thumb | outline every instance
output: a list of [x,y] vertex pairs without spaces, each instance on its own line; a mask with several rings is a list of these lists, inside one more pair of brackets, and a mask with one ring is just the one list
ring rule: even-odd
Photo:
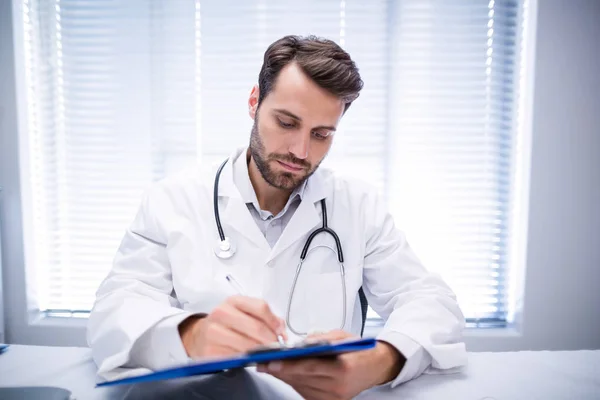
[[354,337],[355,336],[345,331],[339,330],[333,330],[328,332],[316,332],[311,334],[307,336],[307,340],[315,341],[320,340],[335,341],[347,339]]

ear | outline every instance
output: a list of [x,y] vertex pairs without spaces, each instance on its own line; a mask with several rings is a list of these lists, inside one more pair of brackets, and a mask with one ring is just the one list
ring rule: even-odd
[[254,85],[252,89],[248,100],[249,116],[253,119],[255,119],[258,106],[259,94],[259,89],[258,85]]

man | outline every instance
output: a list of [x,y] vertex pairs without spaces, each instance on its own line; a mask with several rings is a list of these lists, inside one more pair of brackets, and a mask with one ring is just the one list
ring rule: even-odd
[[[403,234],[397,230],[378,196],[367,185],[340,178],[318,166],[331,148],[338,123],[364,85],[351,57],[332,41],[311,37],[287,36],[273,43],[266,51],[258,85],[252,89],[248,102],[249,116],[254,120],[249,148],[236,151],[224,166],[217,186],[218,198],[217,210],[213,208],[214,173],[187,172],[156,184],[147,194],[117,253],[112,271],[100,287],[89,323],[88,340],[101,375],[120,367],[162,368],[194,358],[231,355],[275,341],[280,334],[292,341],[315,329],[322,332],[315,337],[334,340],[360,335],[362,322],[359,291],[361,286],[371,306],[386,320],[374,350],[345,354],[334,360],[319,359],[273,363],[257,368],[286,382],[306,398],[350,398],[375,385],[404,383],[426,371],[432,373],[461,366],[465,363],[465,349],[461,339],[464,320],[453,293],[440,278],[426,271],[410,249]],[[332,236],[317,234],[298,276],[296,267],[303,247],[310,234],[325,223],[340,236],[345,272],[341,274]],[[215,221],[215,212],[237,251],[231,258],[219,259],[214,252],[218,236]]]

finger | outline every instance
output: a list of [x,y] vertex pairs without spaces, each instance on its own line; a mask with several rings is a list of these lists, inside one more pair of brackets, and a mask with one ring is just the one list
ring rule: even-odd
[[268,304],[264,300],[245,296],[231,296],[228,300],[231,305],[245,313],[250,315],[257,319],[261,320],[265,324],[276,334],[281,334],[285,333],[285,325],[282,320],[273,314]]
[[321,400],[330,399],[331,397],[330,393],[326,390],[310,386],[303,384],[298,384],[294,383],[292,386],[304,399],[309,400]]
[[355,336],[349,333],[342,330],[334,330],[329,332],[313,334],[308,336],[307,335],[307,339],[312,340],[320,340],[335,341],[347,339],[355,337]]
[[281,334],[285,342],[287,342],[289,338],[287,334],[286,321],[280,318],[280,327],[279,334]]
[[225,327],[251,339],[254,343],[254,346],[271,343],[276,341],[276,335],[264,322],[253,317],[228,304],[224,304],[213,311],[213,317],[217,322]]
[[332,378],[338,375],[341,365],[340,361],[337,359],[311,359],[292,361],[274,362],[267,364],[267,370],[270,371],[279,372],[293,376],[318,376]]
[[284,371],[274,372],[267,370],[262,370],[258,372],[264,372],[269,374],[289,384],[293,384],[300,383],[306,386],[317,388],[322,390],[326,390],[334,384],[335,380],[330,376],[316,376],[298,375],[288,374]]
[[335,381],[330,376],[317,376],[295,375],[288,374],[280,369],[268,369],[267,365],[262,364],[257,367],[257,371],[267,373],[291,385],[295,388],[300,385],[327,392],[330,391],[332,386]]
[[[213,345],[208,350],[209,355],[225,355],[242,353],[256,346],[256,342],[246,336],[232,330],[225,326],[215,323],[213,323],[208,326],[206,334],[210,338]],[[223,352],[224,349],[226,353]]]

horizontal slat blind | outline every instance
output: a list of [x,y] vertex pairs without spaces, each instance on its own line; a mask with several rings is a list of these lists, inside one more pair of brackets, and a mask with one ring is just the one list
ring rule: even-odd
[[258,76],[264,51],[271,42],[287,34],[315,34],[333,39],[348,50],[359,66],[366,87],[343,119],[325,164],[344,174],[372,182],[386,197],[396,219],[427,266],[442,273],[455,290],[468,318],[505,319],[513,182],[519,71],[522,2],[510,1],[326,0],[322,1],[148,0],[23,0],[30,150],[34,231],[37,299],[42,309],[87,310],[92,305],[95,289],[109,270],[122,234],[132,219],[141,194],[150,183],[192,163],[211,165],[225,158],[235,146],[247,144],[252,123],[247,112],[247,97]]
[[26,62],[28,81],[32,171],[36,269],[38,301],[41,309],[90,309],[96,289],[108,271],[124,231],[135,213],[142,191],[153,181],[195,158],[195,78],[195,4],[189,1],[163,1],[62,0],[23,2],[30,58]]
[[396,155],[391,161],[393,178],[390,199],[398,224],[410,233],[409,239],[420,257],[428,267],[441,273],[456,292],[465,314],[470,319],[503,320],[506,314],[508,240],[511,233],[511,185],[514,177],[513,162],[516,128],[515,116],[518,87],[517,65],[519,54],[520,5],[513,1],[426,1],[409,0],[397,2],[399,20],[395,32],[393,92],[395,96],[395,106],[392,118]]
[[201,43],[202,151],[203,163],[210,166],[230,154],[233,144],[244,145],[248,143],[252,121],[248,118],[247,101],[251,87],[256,83],[262,62],[263,53],[272,42],[288,34],[315,34],[332,39],[349,51],[359,65],[363,78],[367,83],[360,99],[343,120],[336,136],[335,145],[324,164],[350,175],[369,180],[383,190],[385,160],[380,157],[385,147],[386,123],[385,93],[387,74],[387,29],[386,18],[387,2],[380,0],[367,3],[359,0],[331,1],[314,0],[303,2],[289,0],[241,2],[230,0],[224,2],[206,1],[200,2],[201,27],[200,31]]

